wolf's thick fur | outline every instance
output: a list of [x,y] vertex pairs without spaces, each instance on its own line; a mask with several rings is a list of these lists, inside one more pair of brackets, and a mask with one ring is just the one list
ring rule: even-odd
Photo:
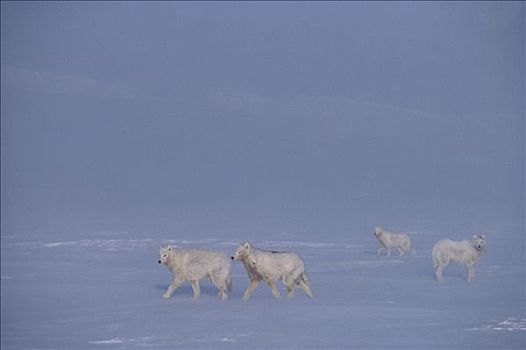
[[281,278],[287,289],[289,298],[293,297],[296,285],[302,288],[307,295],[312,298],[313,296],[305,270],[305,266],[303,261],[295,252],[279,252],[259,250],[247,242],[240,245],[232,259],[243,263],[247,271],[250,281],[249,285],[245,291],[243,296],[243,300],[248,300],[260,281],[263,280],[268,283],[275,298],[278,299],[281,297],[276,285],[276,280]]
[[191,282],[195,299],[200,297],[200,280],[208,277],[219,290],[219,299],[226,299],[231,291],[230,261],[224,253],[218,251],[198,249],[179,249],[170,245],[161,247],[158,263],[166,265],[173,275],[173,281],[163,295],[163,298],[169,298],[172,294],[183,282],[187,281]]
[[411,243],[410,239],[408,235],[404,233],[392,233],[384,229],[380,226],[375,226],[373,234],[377,238],[379,246],[377,252],[378,256],[382,250],[387,249],[387,255],[390,256],[391,254],[391,248],[396,248],[400,251],[400,256],[406,253],[412,252],[415,253],[411,248]]
[[474,235],[471,240],[455,241],[447,239],[438,241],[434,246],[432,252],[432,259],[437,281],[443,281],[443,271],[450,261],[460,263],[465,265],[468,271],[468,281],[472,281],[475,274],[475,264],[480,258],[486,247],[486,240],[484,235]]

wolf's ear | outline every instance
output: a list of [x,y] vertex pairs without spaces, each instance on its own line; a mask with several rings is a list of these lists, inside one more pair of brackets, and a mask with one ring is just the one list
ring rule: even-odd
[[167,249],[169,250],[167,251],[172,251],[173,248],[172,245],[168,245]]
[[249,242],[245,242],[243,245],[244,248],[249,249],[250,247],[250,246]]
[[486,239],[485,235],[481,234],[483,235],[479,235],[480,238],[485,240]]

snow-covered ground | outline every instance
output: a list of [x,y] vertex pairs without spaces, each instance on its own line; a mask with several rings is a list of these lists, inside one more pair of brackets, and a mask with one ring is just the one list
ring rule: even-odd
[[[277,235],[278,240],[232,234],[226,238],[192,235],[177,237],[135,234],[133,238],[125,232],[108,232],[90,233],[76,240],[58,240],[22,239],[6,234],[2,236],[1,267],[2,349],[184,349],[206,348],[273,349],[334,348],[359,349],[523,349],[526,344],[524,237],[519,227],[498,227],[488,231],[488,250],[479,263],[474,283],[467,283],[464,268],[451,264],[445,271],[445,280],[441,285],[434,280],[430,254],[433,243],[440,238],[464,239],[474,232],[450,232],[435,225],[420,223],[408,228],[417,255],[395,256],[376,255],[376,242],[372,234],[372,227],[368,230],[305,237]],[[219,249],[230,255],[235,251],[237,244],[247,238],[257,247],[278,250],[293,250],[301,254],[306,263],[315,298],[310,300],[300,289],[293,299],[287,299],[284,287],[279,286],[283,299],[275,301],[267,285],[261,284],[248,302],[243,302],[240,298],[249,281],[241,264],[233,261],[233,293],[227,301],[218,300],[216,291],[209,281],[203,282],[201,299],[193,300],[190,284],[182,285],[169,300],[162,300],[161,295],[170,281],[169,271],[156,263],[159,244],[170,241],[178,246]]]

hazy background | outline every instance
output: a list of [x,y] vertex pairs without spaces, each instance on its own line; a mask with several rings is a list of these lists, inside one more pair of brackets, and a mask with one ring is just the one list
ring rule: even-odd
[[126,232],[130,235],[215,237],[250,232],[252,237],[322,235],[327,240],[371,228],[375,223],[405,229],[410,223],[438,221],[469,234],[473,228],[484,230],[500,223],[524,226],[524,29],[524,4],[520,2],[402,2],[272,3],[12,2],[1,2],[1,95],[2,237],[85,237],[87,233]]
[[[1,348],[10,350],[45,349],[309,349],[526,349],[525,196],[525,2],[208,2],[1,2]],[[249,280],[241,263],[232,263],[233,292],[228,300],[219,303],[214,286],[203,280],[201,300],[191,300],[191,285],[185,284],[168,300],[160,299],[170,280],[169,272],[156,262],[160,242],[169,242],[181,247],[201,247],[233,254],[239,242],[246,240],[263,249],[296,251],[304,259],[315,296],[312,300],[299,291],[294,299],[276,302],[265,284],[258,288],[247,304],[240,301]],[[435,282],[430,256],[434,243],[441,238],[466,239],[477,232],[487,235],[487,247],[473,283],[467,283],[465,270],[457,264],[447,268],[444,283]],[[378,257],[372,227],[377,224],[410,234],[416,255]]]

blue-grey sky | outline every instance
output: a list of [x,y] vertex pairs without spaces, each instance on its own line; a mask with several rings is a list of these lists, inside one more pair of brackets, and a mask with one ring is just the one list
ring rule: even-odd
[[340,232],[357,223],[366,226],[376,223],[403,225],[418,218],[459,216],[468,220],[521,220],[524,203],[524,120],[525,6],[520,2],[110,2],[1,2],[2,232],[13,234],[36,230],[80,231],[93,229],[154,230],[202,232],[255,230]]

